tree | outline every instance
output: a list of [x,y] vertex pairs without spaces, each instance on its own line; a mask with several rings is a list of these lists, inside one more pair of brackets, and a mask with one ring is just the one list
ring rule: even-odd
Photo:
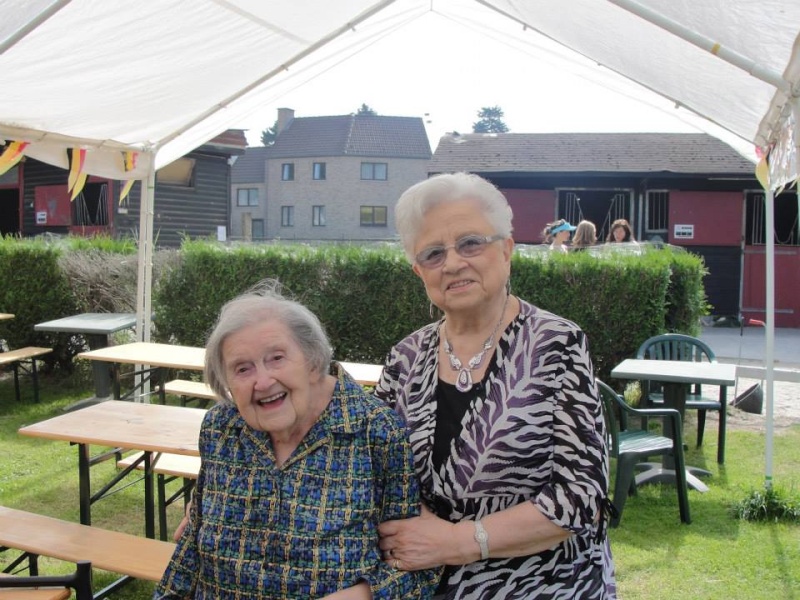
[[377,116],[377,112],[372,108],[365,103],[362,103],[361,107],[357,110],[356,115]]
[[502,109],[497,105],[492,107],[483,107],[478,113],[479,120],[473,124],[473,133],[507,133],[509,130],[503,120],[504,114]]
[[278,121],[276,120],[272,127],[270,127],[262,131],[261,138],[261,142],[263,146],[269,146],[273,145],[277,136],[277,129]]

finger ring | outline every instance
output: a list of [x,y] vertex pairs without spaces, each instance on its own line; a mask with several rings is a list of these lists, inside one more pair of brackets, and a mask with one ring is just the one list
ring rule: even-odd
[[397,559],[396,558],[393,562],[393,567],[395,570],[399,570],[400,561]]

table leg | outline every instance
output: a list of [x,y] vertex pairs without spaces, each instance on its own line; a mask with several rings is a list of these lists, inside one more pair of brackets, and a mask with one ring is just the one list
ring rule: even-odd
[[[109,365],[102,361],[92,361],[93,378],[95,389],[95,394],[97,398],[105,398],[111,396],[112,386],[112,379]],[[90,350],[98,349],[108,347],[109,340],[107,335],[99,334],[86,334],[85,336]]]
[[[674,459],[670,456],[664,456],[662,463],[642,463],[640,467],[642,471],[635,477],[637,485],[648,483],[665,483],[676,484]],[[664,389],[664,406],[678,410],[681,416],[681,425],[684,420],[686,396],[686,387],[684,383],[666,382],[662,385]],[[707,485],[698,478],[698,476],[710,476],[711,472],[700,468],[687,465],[686,470],[688,488],[703,492],[709,491]],[[671,421],[665,418],[663,428],[663,436],[672,438],[674,434]]]
[[86,525],[91,525],[91,502],[90,471],[91,461],[89,453],[91,448],[86,444],[78,444],[79,470],[79,493],[80,515],[80,523]]
[[154,490],[154,475],[153,471],[154,461],[152,452],[144,451],[144,464],[145,510],[145,535],[149,538],[155,538],[155,508],[154,503],[155,499]]

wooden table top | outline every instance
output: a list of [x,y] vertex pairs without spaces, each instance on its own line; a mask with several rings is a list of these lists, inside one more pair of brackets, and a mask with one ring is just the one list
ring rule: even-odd
[[204,367],[205,348],[148,342],[135,342],[132,343],[106,347],[77,354],[78,358],[116,363],[139,364],[161,367],[202,371]]
[[649,380],[662,382],[695,383],[724,386],[736,384],[736,365],[719,363],[665,360],[635,359],[626,359],[611,371],[611,376],[620,379]]
[[198,441],[201,423],[207,410],[194,408],[123,401],[109,400],[77,410],[65,413],[44,421],[20,428],[18,433],[25,436],[72,442],[155,452],[165,452],[193,456],[199,456]]

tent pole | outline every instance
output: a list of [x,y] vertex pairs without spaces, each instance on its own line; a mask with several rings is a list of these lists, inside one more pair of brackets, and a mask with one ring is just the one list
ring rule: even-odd
[[774,261],[775,252],[774,215],[774,193],[771,187],[765,193],[765,215],[766,249],[765,265],[766,279],[766,316],[765,345],[766,419],[766,447],[765,470],[765,485],[767,489],[772,489],[773,462],[774,402],[774,328],[775,324]]
[[[153,249],[153,227],[155,175],[155,156],[147,153],[147,178],[141,181],[140,206],[140,219],[137,292],[136,306],[137,322],[136,329],[138,341],[143,342],[149,342],[151,338],[151,326],[152,304],[151,300]],[[142,393],[141,401],[148,402],[150,389],[149,381],[143,382],[140,375],[134,385],[141,386]],[[141,365],[135,365],[135,371],[141,371]]]
[[694,31],[689,29],[658,12],[631,0],[608,0],[610,2],[696,46],[745,71],[758,79],[767,83],[786,93],[791,96],[791,86],[780,74],[757,63],[751,59],[737,52],[723,46],[718,42]]
[[42,10],[38,15],[16,31],[0,45],[0,55],[4,54],[7,50],[11,48],[55,14],[72,1],[70,0],[59,0]]

